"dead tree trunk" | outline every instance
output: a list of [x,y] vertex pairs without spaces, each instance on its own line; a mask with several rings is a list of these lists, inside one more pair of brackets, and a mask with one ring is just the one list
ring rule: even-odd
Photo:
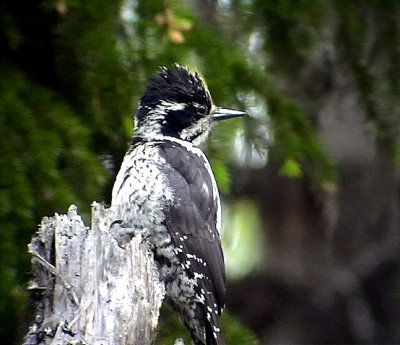
[[70,207],[67,215],[56,215],[50,218],[43,218],[40,228],[28,247],[32,257],[34,279],[29,288],[39,293],[40,297],[37,307],[35,320],[25,338],[25,344],[89,344],[120,345],[131,344],[140,345],[151,344],[155,337],[155,331],[158,321],[159,311],[164,295],[164,288],[159,279],[152,255],[140,234],[125,243],[119,241],[118,226],[110,226],[116,219],[111,209],[107,209],[95,202],[92,206],[92,228],[85,227],[74,205]]

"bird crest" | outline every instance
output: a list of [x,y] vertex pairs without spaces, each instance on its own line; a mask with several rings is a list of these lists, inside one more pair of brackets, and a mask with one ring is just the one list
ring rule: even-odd
[[141,104],[144,105],[158,104],[162,100],[170,102],[185,103],[195,101],[201,104],[204,103],[211,103],[211,97],[205,82],[199,73],[190,71],[187,67],[182,66],[178,64],[174,64],[172,68],[161,67],[159,73],[150,79],[144,95],[141,100]]

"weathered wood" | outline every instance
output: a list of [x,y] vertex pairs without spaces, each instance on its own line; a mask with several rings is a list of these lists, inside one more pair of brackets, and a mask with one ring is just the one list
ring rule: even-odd
[[130,344],[145,345],[153,342],[158,321],[159,311],[164,295],[163,285],[159,280],[152,254],[146,243],[139,234],[127,242],[122,244],[119,235],[119,226],[110,226],[116,220],[112,210],[93,202],[92,209],[92,228],[87,228],[73,205],[69,208],[68,215],[56,215],[50,218],[43,218],[40,228],[28,247],[32,257],[34,279],[28,288],[40,292],[40,299],[37,306],[36,317],[25,339],[25,344],[96,344],[125,345]]

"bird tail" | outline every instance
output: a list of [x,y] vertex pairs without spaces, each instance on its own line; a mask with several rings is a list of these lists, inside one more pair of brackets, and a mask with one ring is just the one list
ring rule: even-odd
[[202,304],[197,304],[195,311],[194,319],[192,318],[188,319],[188,315],[185,313],[181,315],[182,320],[189,331],[192,339],[195,345],[225,345],[225,341],[222,334],[219,318],[219,315],[205,311],[206,307]]
[[[225,340],[224,340],[219,321],[217,316],[216,315],[217,320],[215,323],[215,320],[212,324],[207,320],[205,324],[206,341],[206,345],[225,345]],[[218,330],[217,332],[215,329],[216,327]]]
[[[208,301],[209,303],[206,302],[206,305],[201,304],[198,309],[203,315],[205,334],[205,345],[225,345],[225,341],[223,336],[219,318],[220,315],[214,311],[210,311],[206,306],[207,305],[214,305],[214,303],[211,304],[211,301]],[[211,300],[214,302],[214,299]]]

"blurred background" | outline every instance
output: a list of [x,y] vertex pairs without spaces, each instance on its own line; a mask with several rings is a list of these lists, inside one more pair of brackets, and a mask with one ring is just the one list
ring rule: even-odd
[[[210,158],[223,197],[224,221],[223,237],[228,275],[228,298],[224,326],[228,344],[400,344],[400,102],[400,2],[396,0],[189,0],[51,0],[19,1],[1,0],[0,10],[0,344],[18,344],[27,331],[32,313],[26,285],[30,277],[30,260],[26,248],[42,217],[64,212],[74,202],[89,225],[90,203],[94,200],[109,202],[114,178],[133,132],[133,115],[148,78],[162,65],[183,64],[199,70],[207,81],[216,105],[248,111],[249,117],[220,124],[203,147]],[[170,344],[181,333],[165,309],[161,323],[159,344]]]

